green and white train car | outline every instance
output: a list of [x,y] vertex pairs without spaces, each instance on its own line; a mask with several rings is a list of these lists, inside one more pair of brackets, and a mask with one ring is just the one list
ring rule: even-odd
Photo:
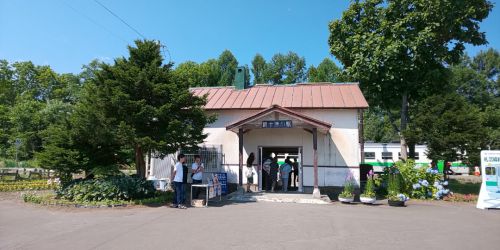
[[[367,164],[372,165],[375,172],[382,172],[385,167],[390,166],[396,162],[400,160],[401,154],[401,147],[399,143],[372,143],[368,142],[364,144],[364,163]],[[426,157],[427,145],[415,145],[415,161],[418,166],[428,166],[431,164],[431,160]],[[466,165],[461,162],[452,162],[451,169],[454,173],[459,174],[469,174],[469,169]],[[442,170],[444,163],[443,161],[439,161],[438,164],[439,169]]]

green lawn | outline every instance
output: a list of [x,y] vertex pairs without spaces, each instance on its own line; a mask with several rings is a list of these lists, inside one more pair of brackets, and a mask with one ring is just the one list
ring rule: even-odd
[[449,182],[449,188],[453,193],[462,194],[473,194],[478,195],[480,190],[481,183],[476,183],[460,181],[455,179],[451,179],[447,182]]

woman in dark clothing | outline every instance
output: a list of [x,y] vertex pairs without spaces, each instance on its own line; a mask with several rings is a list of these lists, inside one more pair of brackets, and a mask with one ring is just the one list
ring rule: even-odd
[[253,163],[255,159],[254,153],[252,152],[247,159],[247,171],[246,175],[247,179],[247,187],[246,192],[250,192],[250,187],[252,183],[253,185]]
[[277,161],[277,157],[274,157],[271,164],[270,165],[270,174],[271,184],[271,190],[273,193],[276,186],[277,180],[277,176],[279,168],[279,165]]
[[182,187],[181,192],[185,195],[181,196],[185,198],[182,200],[182,204],[186,204],[186,198],[185,200],[186,195],[187,185],[188,168],[186,164],[183,164],[182,166],[183,174]]
[[297,187],[298,177],[299,171],[298,167],[298,163],[297,158],[294,158],[294,161],[292,165],[293,169],[293,175],[294,175],[293,179],[293,183],[294,187]]

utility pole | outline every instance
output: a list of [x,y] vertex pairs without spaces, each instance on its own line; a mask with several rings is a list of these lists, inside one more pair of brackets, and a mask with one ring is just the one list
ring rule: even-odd
[[18,162],[18,151],[20,147],[22,142],[21,140],[22,139],[16,138],[15,142],[15,146],[16,150],[15,154],[16,168],[18,168],[19,167]]

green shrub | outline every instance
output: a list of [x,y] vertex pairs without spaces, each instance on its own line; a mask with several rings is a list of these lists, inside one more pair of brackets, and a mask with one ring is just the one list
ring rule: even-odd
[[[409,160],[405,162],[400,161],[390,167],[385,168],[382,177],[382,182],[381,187],[387,187],[388,197],[394,197],[395,191],[391,193],[391,189],[396,190],[397,189],[399,193],[408,195],[412,198],[423,199],[431,198],[440,199],[448,194],[449,190],[444,188],[449,184],[445,181],[441,181],[442,175],[437,172],[439,171],[424,167],[418,167],[413,160]],[[393,182],[391,184],[391,177]]]
[[107,200],[109,199],[98,201],[72,201],[64,199],[59,198],[53,193],[49,193],[33,191],[22,194],[22,198],[24,202],[45,205],[54,205],[71,206],[94,207],[102,207],[132,205],[144,205],[148,204],[165,205],[173,200],[173,192],[166,192],[156,191],[152,197],[148,198],[132,200],[128,201],[122,200]]
[[71,201],[92,201],[115,200],[127,200],[148,198],[153,196],[155,192],[155,189],[151,181],[125,176],[116,176],[100,179],[72,181],[70,184],[58,191],[58,196]]
[[41,204],[44,199],[45,198],[35,193],[24,193],[23,195],[22,193],[22,197],[25,203],[26,202],[38,204]]
[[3,164],[2,164],[3,166],[1,167],[11,168],[15,168],[16,166],[16,162],[13,160],[5,159],[3,159],[1,160]]

